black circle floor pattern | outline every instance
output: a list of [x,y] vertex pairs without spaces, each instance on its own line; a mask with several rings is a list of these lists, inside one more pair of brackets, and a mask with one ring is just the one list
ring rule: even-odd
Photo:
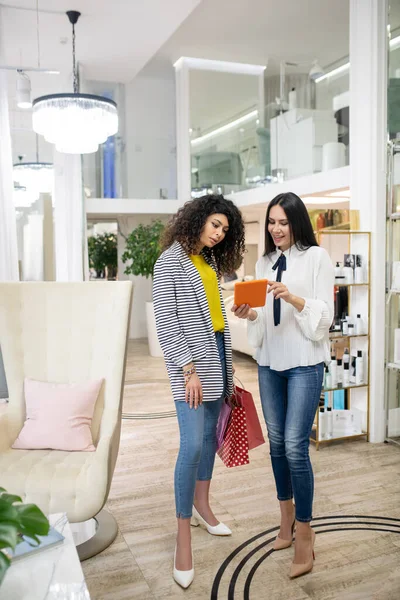
[[[218,571],[213,583],[211,594],[211,600],[223,600],[220,591],[220,587],[227,569],[235,560],[239,560],[229,582],[224,580],[224,588],[229,583],[227,600],[239,600],[239,596],[235,592],[236,585],[243,569],[257,553],[263,552],[261,556],[255,561],[247,575],[243,593],[243,600],[250,600],[250,590],[253,579],[259,567],[273,552],[272,543],[280,526],[276,526],[260,533],[247,540],[235,549],[224,561]],[[400,519],[376,516],[354,515],[333,515],[313,519],[313,528],[317,535],[340,531],[368,530],[400,534]],[[260,539],[260,543],[255,547],[248,551],[248,547]]]

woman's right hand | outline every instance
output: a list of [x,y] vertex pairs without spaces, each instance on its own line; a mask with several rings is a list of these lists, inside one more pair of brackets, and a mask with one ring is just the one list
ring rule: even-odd
[[203,399],[202,388],[201,382],[197,374],[198,373],[193,373],[190,378],[186,386],[185,395],[185,399],[189,404],[191,409],[194,406],[195,409],[202,404]]
[[257,315],[257,314],[248,304],[244,304],[239,306],[235,305],[232,305],[231,310],[235,315],[237,317],[243,319],[248,319],[252,321],[256,319]]

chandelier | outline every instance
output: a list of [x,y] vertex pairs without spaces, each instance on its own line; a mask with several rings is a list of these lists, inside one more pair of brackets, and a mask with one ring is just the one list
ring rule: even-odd
[[26,200],[31,204],[38,199],[41,193],[53,193],[54,178],[53,163],[40,162],[39,157],[39,144],[38,135],[36,135],[36,161],[28,162],[23,162],[24,155],[18,155],[19,162],[13,165],[14,192],[18,192],[18,196],[21,198],[25,195]]
[[73,84],[74,92],[48,95],[37,98],[33,102],[32,118],[34,131],[43,136],[50,143],[54,144],[58,152],[73,154],[84,154],[96,152],[99,145],[105,142],[107,138],[117,133],[118,129],[118,119],[117,106],[115,102],[105,97],[96,95],[78,93],[78,79],[75,54],[75,26],[81,13],[76,11],[67,11],[67,15],[72,26],[73,72]]

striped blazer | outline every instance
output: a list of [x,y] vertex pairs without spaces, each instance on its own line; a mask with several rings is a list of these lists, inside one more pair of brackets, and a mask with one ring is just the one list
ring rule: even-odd
[[[208,304],[202,280],[197,270],[179,242],[174,242],[158,259],[154,268],[153,295],[157,333],[164,356],[172,390],[174,401],[185,401],[185,387],[182,367],[193,361],[202,385],[203,401],[214,401],[219,399],[223,391],[223,378],[220,360]],[[226,396],[230,396],[233,392],[232,354],[230,334],[221,289],[219,285],[221,305],[225,323],[224,338],[226,359],[227,383]],[[214,270],[215,266],[208,261]]]

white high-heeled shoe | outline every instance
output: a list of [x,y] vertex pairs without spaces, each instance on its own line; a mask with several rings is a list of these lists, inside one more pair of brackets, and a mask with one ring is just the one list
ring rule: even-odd
[[203,525],[211,535],[220,536],[228,536],[232,534],[232,531],[224,523],[220,522],[218,525],[214,526],[209,525],[204,519],[198,512],[194,506],[192,508],[192,514],[191,525],[196,527],[200,525]]
[[180,570],[176,569],[176,547],[175,545],[174,560],[173,577],[176,583],[177,583],[184,589],[188,588],[193,581],[194,577],[194,568],[193,553],[192,556],[192,569],[188,570]]

